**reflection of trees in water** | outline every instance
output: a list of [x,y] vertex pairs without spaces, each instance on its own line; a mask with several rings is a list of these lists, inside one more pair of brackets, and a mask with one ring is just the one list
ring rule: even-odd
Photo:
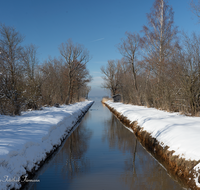
[[103,141],[108,140],[110,148],[114,148],[119,147],[117,148],[123,152],[123,153],[128,151],[129,152],[134,153],[135,151],[136,139],[133,133],[131,133],[127,130],[122,127],[122,124],[112,115],[111,119],[106,121],[105,120],[104,127],[105,125],[104,133],[102,139]]
[[[86,127],[87,126],[81,124],[70,136],[66,141],[64,145],[57,156],[55,157],[54,164],[59,167],[62,166],[61,171],[62,175],[61,176],[65,179],[71,179],[75,176],[79,174],[88,170],[90,166],[90,163],[88,159],[84,157],[84,152],[85,154],[88,148],[88,142],[92,135],[92,131]],[[55,169],[60,171],[60,168]],[[62,164],[65,163],[65,165]]]
[[[133,159],[129,158],[129,159],[125,161],[124,173],[121,176],[121,180],[125,182],[130,188],[131,189],[159,189],[166,190],[171,189],[173,190],[178,189],[176,190],[182,189],[178,184],[169,177],[167,173],[156,161],[152,161],[151,159],[146,160],[146,162],[143,162],[141,158],[137,157],[134,163]],[[135,170],[132,169],[134,168]]]
[[179,185],[170,178],[167,173],[149,154],[138,142],[134,134],[133,134],[122,126],[122,125],[114,116],[105,122],[105,126],[104,133],[102,139],[103,141],[108,140],[110,148],[117,148],[124,153],[127,152],[131,154],[127,156],[126,160],[124,162],[124,171],[121,175],[121,180],[127,184],[131,189],[183,189]]

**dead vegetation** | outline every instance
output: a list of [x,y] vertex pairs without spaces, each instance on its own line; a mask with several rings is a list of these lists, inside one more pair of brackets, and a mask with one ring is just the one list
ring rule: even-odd
[[[194,116],[198,116],[200,111],[200,44],[200,35],[195,33],[189,35],[179,31],[177,27],[174,23],[174,12],[168,1],[164,0],[155,0],[151,10],[147,15],[147,23],[143,26],[141,34],[134,32],[126,32],[125,36],[117,46],[120,54],[124,57],[120,60],[109,60],[107,66],[102,67],[101,71],[102,71],[104,82],[103,87],[110,90],[111,95],[121,94],[123,103],[130,103],[136,105],[141,105],[174,112],[182,112]],[[200,9],[200,1],[192,1],[191,4],[193,12],[199,17]]]
[[106,101],[111,100],[113,100],[111,98],[107,97],[103,97],[101,101],[104,105]]
[[53,106],[55,104],[68,104],[76,102],[88,97],[88,95],[90,88],[87,84],[92,80],[86,65],[89,60],[90,60],[89,53],[83,45],[73,43],[71,39],[64,43],[61,44],[59,49],[62,57],[52,59],[50,57],[41,63],[39,63],[37,49],[36,45],[21,46],[24,38],[14,27],[7,26],[3,24],[0,24],[0,114],[9,115],[20,115],[21,111],[29,109],[39,109],[43,105]]

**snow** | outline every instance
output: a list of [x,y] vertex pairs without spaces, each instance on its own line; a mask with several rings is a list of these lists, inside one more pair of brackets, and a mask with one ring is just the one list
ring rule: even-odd
[[[152,137],[157,139],[162,147],[168,146],[170,151],[176,151],[172,154],[186,159],[187,160],[194,160],[199,161],[200,159],[200,117],[190,117],[182,115],[178,113],[171,113],[164,111],[158,110],[154,108],[148,108],[141,106],[136,106],[128,104],[116,103],[107,100],[106,104],[113,108],[124,116],[128,118],[132,122],[137,121],[139,126],[144,130],[150,133]],[[194,168],[197,172],[200,167],[200,163]],[[195,179],[197,186],[200,186],[198,182],[198,175]]]
[[198,171],[197,172],[195,177],[194,175],[195,179],[194,177],[195,181],[195,182],[198,188],[199,187],[200,189],[200,183],[198,181],[200,174],[198,172],[200,168],[200,163],[198,164],[194,167],[194,170]]
[[46,107],[39,111],[23,112],[21,116],[17,116],[13,117],[0,115],[0,189],[20,188],[20,183],[18,183],[21,176],[26,174],[26,170],[30,172],[33,168],[38,169],[38,164],[46,158],[46,153],[50,153],[55,148],[53,147],[61,144],[61,140],[65,138],[68,133],[77,121],[79,116],[82,115],[82,112],[87,110],[92,103],[92,101],[87,101],[69,105],[63,105],[58,108],[54,107]]

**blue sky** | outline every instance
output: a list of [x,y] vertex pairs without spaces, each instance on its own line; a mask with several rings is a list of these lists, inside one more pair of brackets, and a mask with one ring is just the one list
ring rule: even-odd
[[[141,32],[142,26],[147,24],[146,12],[148,14],[155,0],[71,0],[0,0],[0,22],[10,26],[14,26],[21,34],[25,35],[25,39],[24,44],[28,44],[32,43],[39,47],[38,50],[40,63],[41,62],[49,57],[47,56],[55,57],[59,56],[58,46],[63,42],[65,42],[70,38],[75,42],[82,44],[88,49],[92,58],[87,67],[93,77],[93,81],[91,82],[92,90],[89,96],[101,96],[108,93],[99,87],[102,82],[100,70],[101,66],[106,64],[109,59],[120,59],[121,57],[117,50],[116,46],[124,36],[126,31],[133,32]],[[196,17],[191,13],[189,5],[190,0],[169,0],[169,4],[172,6],[175,13],[174,17],[175,23],[179,28],[180,31],[184,30],[186,32],[190,33],[194,31],[198,33],[200,32],[200,25],[199,25]]]

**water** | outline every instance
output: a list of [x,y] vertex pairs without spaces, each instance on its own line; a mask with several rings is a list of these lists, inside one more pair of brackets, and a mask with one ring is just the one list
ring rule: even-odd
[[178,190],[183,188],[170,177],[167,173],[159,164],[140,144],[132,133],[123,126],[113,115],[110,111],[99,102],[96,102],[91,108],[85,116],[81,123],[74,131],[68,139],[64,142],[62,147],[58,150],[52,158],[48,160],[44,166],[40,170],[34,178],[41,181],[37,183],[29,183],[26,189],[36,190],[41,189],[49,189],[86,190],[105,190],[138,189],[173,190]]

